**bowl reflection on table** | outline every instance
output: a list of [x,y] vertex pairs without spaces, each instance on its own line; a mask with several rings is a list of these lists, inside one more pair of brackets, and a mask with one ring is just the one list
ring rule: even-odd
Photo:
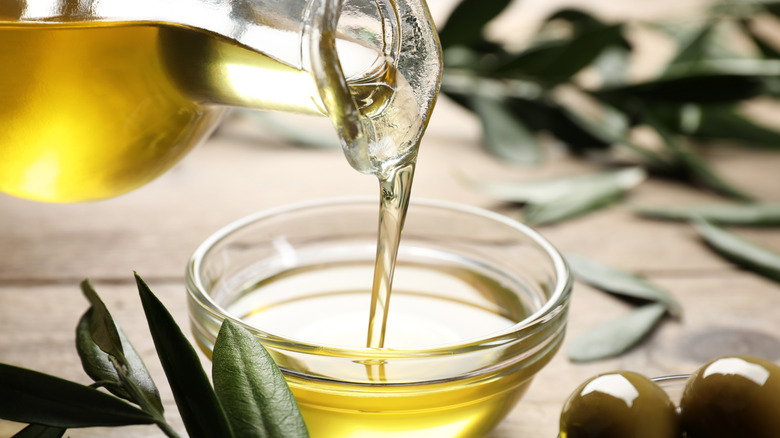
[[406,222],[394,281],[385,349],[364,348],[376,241],[377,201],[373,199],[341,199],[306,203],[260,213],[222,228],[199,247],[188,266],[187,277],[193,333],[202,349],[209,355],[222,320],[229,317],[242,323],[261,340],[283,372],[297,400],[312,437],[480,437],[497,424],[523,395],[535,374],[546,365],[561,345],[566,325],[571,279],[561,255],[534,231],[517,222],[488,211],[447,203],[430,201],[412,202]]

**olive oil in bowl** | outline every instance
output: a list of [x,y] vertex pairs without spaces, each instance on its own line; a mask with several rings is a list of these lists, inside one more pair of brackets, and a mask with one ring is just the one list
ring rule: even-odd
[[284,373],[300,407],[311,436],[323,438],[351,436],[372,437],[472,437],[484,435],[504,417],[525,392],[535,375],[556,353],[564,334],[570,281],[561,257],[532,231],[515,222],[492,213],[449,204],[411,201],[393,282],[392,301],[383,347],[365,347],[365,331],[376,245],[376,231],[369,219],[376,216],[376,200],[350,200],[319,201],[258,214],[222,229],[203,244],[193,256],[186,275],[195,338],[208,355],[224,317],[240,321],[262,341]]
[[[529,315],[525,302],[512,298],[514,294],[498,282],[465,266],[451,266],[447,263],[425,262],[415,265],[401,263],[397,268],[392,295],[392,307],[385,338],[385,348],[374,353],[364,350],[367,299],[371,292],[357,284],[371,278],[373,266],[369,262],[320,264],[282,272],[271,278],[266,278],[238,293],[237,300],[225,309],[252,327],[273,329],[273,334],[299,342],[317,345],[323,355],[295,354],[275,355],[275,360],[283,368],[312,437],[366,436],[371,437],[472,437],[484,435],[497,418],[502,418],[525,391],[531,380],[532,370],[509,365],[487,370],[477,370],[499,361],[501,354],[482,351],[482,342],[469,347],[446,348],[509,329]],[[339,349],[356,349],[360,352],[348,360],[337,358]],[[444,261],[449,254],[430,254]],[[414,359],[415,354],[425,354],[425,359]],[[440,350],[432,355],[428,349]]]

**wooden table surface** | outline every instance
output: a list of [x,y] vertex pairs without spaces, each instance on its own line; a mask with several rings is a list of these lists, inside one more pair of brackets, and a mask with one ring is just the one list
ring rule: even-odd
[[[170,421],[183,431],[172,398],[155,355],[132,277],[133,269],[143,276],[182,326],[189,327],[182,273],[190,254],[205,237],[225,224],[252,212],[293,202],[333,196],[377,194],[375,179],[353,172],[337,149],[319,150],[291,147],[246,117],[233,117],[208,141],[161,178],[134,192],[106,201],[68,205],[42,204],[0,195],[0,362],[31,368],[88,384],[74,349],[74,327],[87,305],[78,288],[79,280],[89,277],[146,362],[161,388]],[[537,377],[527,395],[489,437],[493,438],[555,437],[560,408],[567,395],[586,377],[609,370],[629,369],[653,376],[690,372],[706,360],[724,354],[753,354],[780,362],[780,286],[754,274],[734,268],[705,248],[687,224],[659,222],[638,218],[622,205],[557,225],[538,227],[540,232],[562,251],[575,251],[644,276],[669,290],[682,304],[686,312],[682,321],[666,321],[645,343],[618,358],[586,364],[571,364],[562,352]],[[518,209],[498,202],[459,183],[458,171],[479,180],[528,179],[593,171],[593,165],[569,157],[550,146],[547,163],[538,167],[511,166],[486,155],[479,146],[479,126],[472,116],[445,99],[441,99],[421,148],[413,197],[449,200],[482,207],[518,217]],[[715,148],[707,157],[720,171],[762,200],[780,202],[780,154],[763,151]],[[593,326],[627,312],[628,305],[578,282],[573,292],[567,341]],[[669,182],[650,180],[631,192],[630,202],[645,205],[669,205],[720,200],[711,194]],[[128,428],[71,430],[70,437],[116,437],[163,436],[153,426]],[[776,229],[745,229],[738,232],[780,252],[780,232]],[[0,438],[11,435],[22,426],[0,421]],[[332,135],[323,120],[304,119],[307,126],[313,123],[326,135]]]

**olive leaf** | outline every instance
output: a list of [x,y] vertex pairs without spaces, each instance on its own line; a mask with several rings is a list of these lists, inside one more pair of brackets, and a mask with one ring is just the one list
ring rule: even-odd
[[711,204],[671,207],[635,207],[633,211],[642,216],[657,219],[687,221],[701,218],[707,221],[727,225],[756,226],[780,226],[780,204],[764,203],[725,203],[723,204]]
[[697,62],[707,59],[708,55],[707,50],[713,31],[714,26],[709,22],[699,30],[680,50],[669,63],[666,70],[673,69],[676,64],[684,64],[685,68],[692,69]]
[[663,317],[667,310],[666,305],[658,303],[644,305],[626,315],[594,328],[572,341],[567,350],[568,356],[572,361],[585,362],[605,359],[619,355],[636,345],[648,336],[656,327]]
[[[566,102],[560,102],[561,109],[579,124],[584,126],[588,130],[608,143],[615,143],[624,141],[627,135],[630,125],[628,118],[625,114],[607,105],[598,105],[600,113],[597,118],[592,115],[586,115],[584,110],[576,106]],[[580,93],[581,96],[587,98],[587,96]]]
[[[32,423],[13,436],[17,438],[59,438],[70,428],[82,427],[156,424],[168,437],[177,438],[178,434],[165,420],[155,387],[138,356],[90,284],[86,279],[81,286],[93,306],[80,318],[77,333],[79,352],[86,361],[85,370],[95,376],[96,384],[86,386],[41,373],[0,363],[0,419]],[[224,392],[241,414],[241,421],[262,417],[270,438],[308,436],[299,411],[284,379],[272,359],[248,333],[238,331],[224,336],[219,349],[228,353],[214,353],[221,357],[222,387],[229,387]],[[153,340],[190,437],[235,437],[227,416],[200,363],[198,356],[169,313],[141,278],[134,274]],[[264,396],[262,412],[252,412],[235,396],[225,378],[257,386],[239,389]],[[118,343],[107,335],[98,338],[114,352],[121,347],[125,362],[106,352],[93,340],[93,332],[112,331],[107,325],[114,329]],[[138,404],[140,409],[96,388],[102,386],[112,389]],[[262,352],[246,346],[250,338]],[[262,365],[260,371],[253,367],[258,364]],[[236,350],[232,343],[241,344]]]
[[[780,73],[780,62],[773,59],[722,57],[697,61],[695,64],[681,63],[670,67],[669,71],[672,78],[690,76],[690,77],[707,76],[720,77],[718,76],[741,77],[763,84],[764,91],[767,91],[765,87],[772,87],[772,79]],[[691,69],[696,70],[691,73]]]
[[31,424],[15,434],[12,438],[61,438],[68,429],[57,427],[47,426],[35,424]]
[[681,169],[685,173],[693,180],[718,193],[740,200],[749,201],[752,199],[750,195],[739,189],[716,173],[708,164],[687,145],[674,135],[666,126],[659,122],[655,116],[648,113],[645,116],[645,122],[655,130],[661,138],[665,146],[673,155],[677,164]]
[[[144,406],[148,405],[157,413],[162,414],[164,410],[158,391],[143,361],[118,325],[116,325],[107,309],[99,298],[89,282],[81,283],[88,289],[92,297],[93,306],[84,313],[77,326],[76,335],[76,342],[77,350],[84,369],[89,376],[117,396]],[[111,324],[118,335],[123,352],[124,362],[118,364],[109,358],[109,354],[105,352],[94,342],[92,334],[98,332],[103,332],[111,330],[104,324]],[[100,318],[94,317],[95,311],[100,313],[104,316]],[[99,308],[95,308],[95,302],[99,303]]]
[[0,386],[2,393],[0,400],[0,418],[16,422],[31,423],[62,428],[133,425],[138,424],[149,424],[154,421],[153,417],[137,408],[115,397],[93,388],[45,374],[0,363]]
[[615,87],[625,85],[628,75],[631,59],[631,51],[619,46],[607,47],[594,61],[593,65],[600,76],[604,86]]
[[525,125],[522,121],[515,118],[501,100],[478,95],[470,96],[471,106],[483,125],[483,130],[486,147],[495,155],[509,162],[527,164],[538,164],[542,159],[541,150],[534,134]]
[[771,45],[753,30],[751,23],[752,20],[744,19],[745,18],[739,20],[739,24],[744,32],[752,41],[765,58],[774,59],[780,59],[780,52],[775,47]]
[[527,223],[535,225],[551,224],[582,215],[614,203],[623,198],[626,192],[641,183],[646,177],[645,171],[640,168],[630,168],[615,172],[602,173],[600,178],[595,178],[589,183],[570,186],[567,191],[559,196],[543,202],[535,202],[527,206],[524,212],[524,218]]
[[671,315],[680,318],[683,312],[682,308],[675,298],[666,291],[642,278],[607,265],[595,260],[573,253],[566,253],[564,256],[575,278],[594,287],[609,293],[626,297],[664,304]]
[[561,103],[561,110],[579,126],[591,133],[595,137],[600,138],[607,144],[618,145],[630,150],[643,159],[650,165],[663,170],[668,170],[673,164],[668,159],[653,151],[637,144],[628,137],[629,122],[628,116],[615,108],[605,104],[600,107],[602,113],[600,119],[585,115],[583,111],[569,104]]
[[271,357],[258,340],[244,328],[229,320],[224,320],[214,346],[212,372],[215,390],[224,407],[236,436],[251,438],[301,438],[308,437],[308,432],[300,414],[297,404],[282,374]]
[[607,87],[593,92],[594,96],[623,108],[634,106],[639,102],[650,103],[719,103],[740,101],[759,96],[767,91],[763,76],[732,73],[710,73],[677,75],[677,71],[684,71],[688,66],[681,65],[669,70],[667,76],[639,83],[613,87]]
[[530,181],[494,182],[483,182],[474,180],[460,174],[460,178],[463,183],[492,197],[506,202],[539,204],[552,201],[570,193],[578,188],[585,187],[607,185],[617,186],[627,189],[631,188],[642,182],[646,177],[646,172],[640,167],[631,167],[618,170]]
[[544,203],[531,204],[525,208],[523,216],[525,222],[531,225],[546,225],[561,222],[616,203],[623,198],[625,190],[619,187],[606,185],[598,185],[583,189],[578,189],[560,197]]
[[171,388],[186,429],[191,437],[213,437],[228,438],[234,435],[224,410],[216,395],[195,351],[171,315],[137,273],[135,277],[145,314],[157,353]]
[[506,201],[527,204],[523,217],[527,223],[536,225],[549,224],[572,218],[611,204],[622,198],[627,191],[641,183],[647,176],[646,171],[639,167],[632,167],[619,170],[539,181],[506,183],[477,182],[464,177],[461,178],[465,183],[498,199]]
[[780,254],[736,235],[703,219],[696,219],[695,224],[696,230],[705,242],[719,254],[741,267],[755,272],[777,282],[780,282]]
[[655,114],[663,118],[665,125],[677,133],[699,139],[719,139],[736,141],[740,142],[746,146],[776,150],[780,149],[780,132],[761,125],[749,119],[743,115],[732,105],[697,105],[689,104],[667,109],[657,108]]
[[536,132],[549,132],[570,148],[573,153],[580,154],[592,149],[606,149],[611,144],[612,140],[606,137],[598,130],[594,130],[592,125],[584,123],[567,109],[564,103],[555,101],[551,93],[542,93],[535,98],[526,98],[514,96],[508,99],[507,105],[516,117],[525,123]]
[[88,323],[89,334],[93,341],[103,352],[116,358],[122,363],[126,362],[124,355],[122,343],[117,329],[109,312],[104,304],[95,291],[89,279],[85,279],[80,284],[81,290],[90,303],[92,311],[89,314],[89,325]]
[[591,63],[608,47],[616,45],[624,41],[622,34],[622,25],[606,25],[584,30],[571,38],[566,40],[557,40],[540,42],[511,58],[495,68],[492,74],[502,74],[510,76],[529,76],[538,78],[544,82],[557,83],[565,81]]
[[501,13],[510,4],[512,0],[492,0],[487,2],[480,0],[462,0],[451,13],[444,25],[439,31],[440,42],[443,49],[458,45],[467,46],[475,45],[483,40],[483,27]]
[[[545,20],[545,24],[559,20],[565,21],[572,25],[575,34],[587,30],[601,28],[609,26],[595,16],[581,9],[565,7],[549,15]],[[627,48],[630,47],[627,41],[622,41],[621,45]]]

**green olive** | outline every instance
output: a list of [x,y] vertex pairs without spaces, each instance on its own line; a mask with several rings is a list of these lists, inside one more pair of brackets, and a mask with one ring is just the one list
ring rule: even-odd
[[780,434],[780,366],[764,359],[745,357],[723,357],[708,363],[697,370],[689,379],[686,385],[680,405],[681,411],[681,422],[688,438],[777,438]]
[[578,387],[564,404],[560,420],[560,438],[676,438],[680,436],[678,415],[675,407],[665,392],[647,377],[633,372],[624,371],[599,375],[590,379]]

